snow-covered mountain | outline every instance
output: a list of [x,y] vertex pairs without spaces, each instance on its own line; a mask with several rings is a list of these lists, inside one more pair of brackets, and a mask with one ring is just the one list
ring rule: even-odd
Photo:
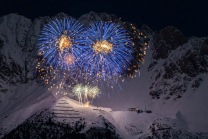
[[[101,98],[94,100],[93,107],[85,108],[79,106],[70,96],[61,98],[53,94],[57,90],[48,91],[48,86],[43,84],[41,80],[34,78],[33,74],[36,68],[36,56],[37,52],[38,36],[43,25],[52,19],[57,17],[62,18],[71,16],[61,13],[53,17],[41,17],[33,21],[17,14],[10,14],[0,18],[0,110],[0,137],[9,132],[8,138],[26,128],[28,124],[33,125],[30,129],[30,133],[38,133],[32,128],[39,128],[47,130],[46,126],[56,129],[52,124],[58,124],[54,117],[58,117],[53,110],[56,105],[64,100],[68,102],[67,107],[73,107],[75,111],[79,111],[80,119],[73,121],[77,126],[71,125],[69,133],[77,137],[88,137],[97,136],[98,132],[104,137],[110,134],[112,138],[175,138],[189,138],[208,138],[208,95],[207,91],[208,77],[208,37],[204,37],[200,38],[196,37],[187,38],[177,29],[173,27],[167,27],[158,32],[154,32],[148,26],[143,25],[141,29],[136,29],[136,33],[131,33],[138,38],[133,40],[138,43],[145,55],[144,60],[140,64],[140,68],[139,72],[135,72],[132,77],[121,77],[120,82],[124,79],[128,82],[122,85],[123,91],[117,91],[102,90]],[[78,21],[87,26],[95,20],[115,21],[127,28],[130,32],[134,31],[114,15],[109,15],[105,13],[98,14],[91,12],[80,17]],[[134,107],[138,107],[144,111],[145,107],[154,112],[150,114],[144,113],[129,112],[127,108]],[[66,136],[64,123],[59,118],[59,132],[60,136]],[[38,123],[41,116],[43,112],[42,121],[43,125]],[[31,134],[31,138],[39,136]],[[51,135],[53,133],[48,133],[47,136]],[[47,123],[51,118],[50,124]]]
[[[192,133],[185,130],[186,126],[185,122],[181,118],[181,113],[179,112],[176,114],[177,118],[173,119],[154,113],[149,114],[147,113],[138,113],[130,111],[113,111],[109,108],[97,107],[94,106],[90,107],[84,107],[79,104],[79,102],[74,100],[67,97],[63,97],[52,102],[47,99],[44,100],[44,104],[50,107],[37,112],[25,120],[22,112],[26,114],[30,111],[36,111],[37,107],[41,107],[42,102],[38,102],[31,107],[31,106],[26,109],[21,110],[4,118],[4,128],[12,130],[11,126],[16,125],[10,133],[5,135],[3,138],[68,138],[66,137],[76,138],[132,138],[130,139],[137,138],[187,138],[185,137],[194,138],[207,138],[208,134],[204,133]],[[24,120],[20,125],[19,120]]]

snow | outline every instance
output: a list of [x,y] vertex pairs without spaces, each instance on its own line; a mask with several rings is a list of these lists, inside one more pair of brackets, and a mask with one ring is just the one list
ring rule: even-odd
[[[199,87],[196,91],[192,88],[190,83],[194,81],[194,79],[187,84],[187,90],[179,100],[175,101],[171,99],[168,100],[162,99],[165,95],[161,96],[160,99],[151,99],[149,92],[151,91],[150,86],[155,83],[154,79],[156,75],[155,70],[164,71],[163,63],[166,62],[168,63],[173,62],[181,58],[183,51],[188,51],[190,45],[197,45],[201,38],[191,38],[188,43],[178,47],[178,48],[170,53],[168,58],[164,60],[157,60],[158,64],[153,68],[155,69],[148,72],[149,65],[155,60],[152,57],[153,50],[151,50],[153,43],[153,37],[151,36],[150,42],[147,48],[143,63],[138,72],[134,73],[133,78],[129,78],[121,77],[119,81],[123,89],[123,91],[116,92],[119,88],[115,87],[113,91],[106,91],[105,89],[101,89],[102,93],[101,98],[95,99],[92,107],[84,107],[80,105],[78,101],[69,96],[67,97],[55,96],[56,90],[48,91],[48,86],[39,84],[32,80],[26,84],[19,83],[15,85],[12,85],[0,78],[0,85],[4,88],[9,90],[5,93],[0,93],[0,129],[2,128],[6,131],[1,131],[0,133],[7,133],[16,127],[34,114],[46,108],[57,109],[58,104],[64,100],[70,104],[63,104],[63,106],[73,107],[73,112],[67,114],[73,114],[74,111],[78,111],[79,116],[84,117],[88,125],[81,132],[85,132],[95,125],[90,123],[96,123],[96,127],[103,127],[102,116],[115,126],[116,132],[124,138],[137,138],[151,134],[150,129],[151,125],[156,122],[169,125],[174,129],[183,129],[192,132],[208,132],[208,95],[207,91],[208,75],[204,73],[197,76],[202,78],[203,80]],[[30,61],[28,65],[28,69],[33,69],[30,67],[35,67],[35,63],[34,56],[37,50],[37,38],[41,28],[43,19],[36,19],[32,24],[32,21],[22,16],[11,14],[11,15],[0,17],[0,38],[3,39],[5,44],[1,51],[6,56],[5,60],[9,65],[12,60],[24,70],[24,63],[26,59]],[[150,110],[154,113],[146,114],[148,113],[138,113],[127,110],[130,108],[138,108],[144,110],[146,105],[146,110]],[[31,54],[22,51],[24,46],[28,50],[32,50]],[[55,121],[63,122],[63,118],[52,119]],[[171,79],[167,81],[170,84],[178,84],[178,82],[174,83]],[[86,17],[86,23],[91,22],[90,17]],[[177,74],[178,78],[186,76],[185,74]],[[34,74],[32,70],[28,74],[28,78]],[[83,15],[79,20],[84,20],[87,15]],[[72,118],[67,122],[76,121],[76,118]],[[124,78],[127,83],[123,85],[122,80]],[[8,77],[3,75],[6,79]]]
[[[0,124],[3,128],[4,128],[6,132],[8,132],[15,128],[19,125],[23,123],[26,119],[30,117],[35,113],[44,109],[45,108],[51,107],[50,106],[55,99],[52,95],[50,96],[49,96],[45,99],[29,106],[27,106],[24,108],[19,110],[19,109],[13,113],[9,114],[9,115],[2,118],[1,117]],[[12,110],[13,109],[10,109],[10,113]],[[9,111],[8,109],[7,113]],[[2,131],[3,133],[5,132],[3,131]]]
[[[72,116],[72,118],[67,118],[70,119],[64,118],[57,118],[51,119],[57,122],[71,124],[77,120],[77,119],[73,117],[79,116],[77,117],[83,117],[85,122],[87,123],[87,126],[80,133],[84,133],[92,127],[96,125],[96,127],[102,127],[104,126],[102,122],[101,115],[116,127],[116,132],[121,136],[125,138],[137,138],[144,134],[150,134],[149,127],[152,123],[159,120],[164,119],[166,119],[159,123],[162,123],[172,125],[172,123],[177,123],[178,127],[181,127],[180,123],[175,119],[166,118],[160,115],[151,113],[153,114],[142,113],[140,114],[133,111],[111,111],[113,110],[109,108],[90,106],[92,107],[84,107],[80,105],[78,101],[71,99],[67,97],[63,97],[55,100],[55,96],[54,98],[53,95],[49,95],[49,96],[40,101],[36,103],[19,110],[2,119],[1,120],[2,127],[7,130],[4,132],[7,132],[13,129],[23,122],[28,118],[34,114],[35,112],[43,110],[45,108],[49,108],[53,110],[55,109],[56,111],[64,113],[62,108],[60,107],[73,107],[73,111],[78,111],[79,115]],[[59,114],[59,116],[69,117],[73,112],[69,112],[71,113],[60,114],[62,115]],[[70,110],[69,108],[65,108],[65,110]],[[62,102],[66,103],[68,104],[62,104],[64,103]],[[67,120],[62,120],[65,119]]]

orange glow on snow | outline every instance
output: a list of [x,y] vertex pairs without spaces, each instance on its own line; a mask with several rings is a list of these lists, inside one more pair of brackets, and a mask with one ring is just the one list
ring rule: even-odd
[[85,107],[89,107],[89,103],[88,102],[83,106]]

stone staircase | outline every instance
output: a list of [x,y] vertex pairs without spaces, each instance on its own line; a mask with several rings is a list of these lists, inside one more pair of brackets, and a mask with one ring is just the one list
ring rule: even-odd
[[55,116],[54,115],[54,120],[59,122],[68,124],[71,123],[75,123],[73,122],[77,121],[82,118],[80,115],[79,111],[75,110],[74,109],[69,103],[68,104],[65,98],[63,98],[52,108],[52,112],[53,112]]

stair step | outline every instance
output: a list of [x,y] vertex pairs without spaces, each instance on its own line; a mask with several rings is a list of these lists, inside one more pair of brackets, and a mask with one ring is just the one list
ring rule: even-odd
[[73,108],[73,107],[61,106],[54,106],[57,107],[68,108]]
[[67,117],[59,116],[54,116],[57,118],[79,118],[79,119],[83,117],[69,117],[65,116]]
[[53,109],[53,111],[75,111],[73,110],[65,110]]
[[70,115],[79,115],[79,113],[74,113],[76,114],[70,113],[72,114],[66,113],[55,113],[53,114],[57,114]]
[[70,104],[68,103],[57,103],[60,104]]

